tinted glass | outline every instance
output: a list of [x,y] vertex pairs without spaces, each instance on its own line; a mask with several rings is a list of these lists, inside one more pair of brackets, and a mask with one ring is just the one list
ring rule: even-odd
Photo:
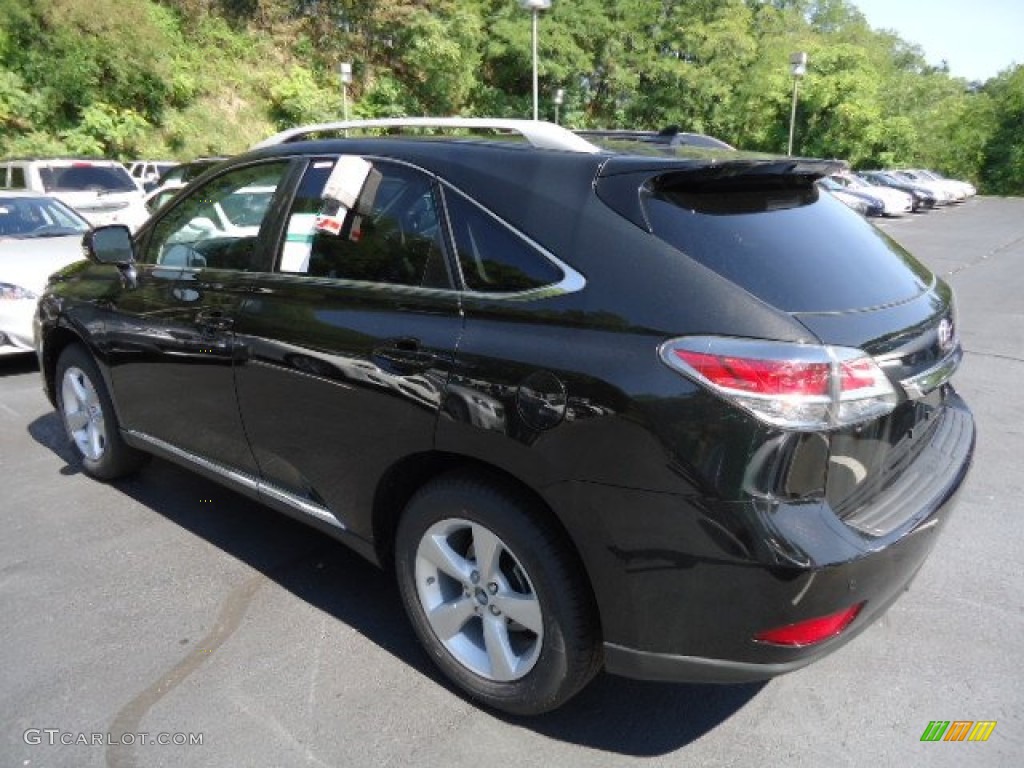
[[79,235],[89,229],[89,224],[81,217],[65,205],[54,199],[43,197],[5,197],[0,194],[0,236],[20,239]]
[[10,172],[9,187],[16,189],[25,189],[26,187],[24,167],[10,167]]
[[288,167],[286,160],[237,169],[221,175],[193,191],[169,210],[156,226],[141,259],[142,263],[161,264],[176,267],[203,267],[249,271],[259,271],[268,266],[261,263],[257,243],[258,235],[276,189]]
[[113,192],[134,192],[138,189],[128,172],[121,166],[106,166],[84,163],[68,166],[59,166],[41,167],[39,171],[45,191],[63,190],[68,191],[79,191],[83,190]]
[[519,292],[555,284],[563,279],[562,271],[527,241],[489,214],[457,193],[452,193],[445,196],[463,278],[468,289],[479,292],[496,293]]
[[324,187],[334,167],[334,160],[325,159],[312,162],[301,183],[289,215],[285,248],[281,260],[281,270],[321,277],[437,288],[450,288],[451,284],[442,247],[440,220],[433,181],[420,171],[375,160],[353,211],[323,199]]
[[654,234],[774,307],[790,312],[827,312],[878,307],[901,302],[919,294],[931,284],[931,274],[896,243],[830,195],[819,194],[814,186],[790,186],[783,180],[754,187],[738,186],[716,191],[697,191],[676,187],[661,188],[645,201]]

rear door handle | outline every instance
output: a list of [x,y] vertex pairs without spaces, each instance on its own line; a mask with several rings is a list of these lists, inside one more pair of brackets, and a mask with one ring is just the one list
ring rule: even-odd
[[372,360],[384,370],[400,375],[410,375],[428,370],[436,364],[437,359],[436,355],[423,349],[418,339],[410,338],[402,338],[388,341],[374,349],[372,353]]
[[200,310],[196,316],[196,324],[200,329],[212,332],[222,332],[230,330],[233,326],[235,320],[221,310],[209,309],[211,310]]

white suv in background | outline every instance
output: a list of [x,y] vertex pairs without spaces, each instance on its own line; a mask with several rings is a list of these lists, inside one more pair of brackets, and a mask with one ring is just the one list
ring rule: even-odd
[[62,159],[12,159],[0,161],[0,189],[20,189],[52,195],[76,210],[94,226],[122,223],[134,231],[149,217],[144,202],[144,195],[121,163],[104,159]]

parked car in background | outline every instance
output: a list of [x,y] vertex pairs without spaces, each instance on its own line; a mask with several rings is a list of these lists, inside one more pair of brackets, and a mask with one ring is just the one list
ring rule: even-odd
[[199,177],[202,173],[226,159],[225,157],[203,157],[191,161],[180,163],[163,173],[157,180],[157,187],[163,187],[173,184],[183,186]]
[[853,173],[846,172],[832,175],[828,178],[842,186],[848,192],[866,194],[881,201],[883,205],[882,215],[893,217],[912,212],[913,208],[913,197],[908,193],[897,189],[872,184]]
[[826,176],[817,180],[816,184],[831,194],[853,210],[866,216],[882,216],[885,211],[885,203],[880,197],[852,189],[838,182],[831,176]]
[[958,193],[962,192],[965,198],[973,197],[977,194],[976,188],[968,182],[948,178],[937,172],[931,170],[921,169],[914,169],[912,172],[917,175],[924,178],[938,183],[942,183]]
[[[561,127],[535,121],[411,117],[293,128],[212,169],[155,214],[133,239],[123,227],[97,228],[83,240],[89,260],[57,274],[38,303],[38,352],[44,385],[86,473],[106,481],[132,473],[152,454],[180,463],[334,536],[395,575],[402,604],[427,655],[460,690],[489,706],[519,715],[551,711],[579,691],[600,669],[644,679],[730,683],[761,679],[799,668],[839,648],[881,616],[918,573],[952,511],[974,451],[974,419],[950,382],[962,359],[952,289],[902,248],[813,184],[843,164],[700,149],[679,157],[605,151]],[[209,211],[252,195],[244,227],[221,228]],[[468,130],[520,134],[523,140],[467,138]],[[363,134],[426,128],[430,137]]]
[[89,228],[89,223],[67,206],[55,198],[23,191],[0,191],[0,355],[32,352],[34,348],[32,324],[38,298],[42,293],[50,275],[60,269],[83,258],[81,244],[82,236]]
[[888,172],[876,170],[863,170],[856,173],[874,185],[901,190],[911,195],[913,202],[913,210],[918,211],[929,209],[933,209],[944,202],[946,198],[935,191],[907,179],[896,176]]
[[114,160],[55,158],[43,159],[0,159],[0,191],[19,189],[56,197],[74,209],[93,225],[123,224],[135,231],[149,216],[144,204],[144,195],[122,164]]
[[202,158],[179,164],[170,169],[159,178],[157,184],[146,194],[145,203],[148,212],[153,213],[169,201],[174,195],[207,170],[221,162],[226,158],[220,157]]
[[171,182],[158,186],[146,194],[145,200],[145,204],[150,213],[154,213],[172,199],[176,193],[188,185],[178,181],[171,181]]
[[966,199],[966,192],[957,186],[949,184],[944,181],[935,180],[917,171],[903,169],[890,171],[893,175],[918,184],[941,196],[947,204],[962,202]]
[[140,188],[147,192],[151,191],[158,183],[158,178],[179,164],[173,161],[144,161],[140,160],[131,163],[128,167],[129,172]]

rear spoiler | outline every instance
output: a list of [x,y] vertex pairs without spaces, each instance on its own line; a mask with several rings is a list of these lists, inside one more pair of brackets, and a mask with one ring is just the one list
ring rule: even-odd
[[733,154],[726,159],[715,158],[702,160],[666,159],[661,161],[648,157],[612,157],[602,167],[598,177],[608,177],[624,174],[643,174],[664,179],[677,177],[689,183],[745,177],[789,176],[803,177],[810,181],[829,175],[850,170],[847,161],[836,159],[797,158],[757,155],[737,157]]
[[[677,190],[681,188],[697,193],[731,192],[746,187],[779,187],[790,190],[791,204],[802,204],[807,195],[813,194],[813,182],[820,178],[850,168],[845,161],[802,158],[784,158],[763,156],[709,161],[661,161],[636,157],[612,157],[603,165],[595,182],[595,192],[605,203],[643,229],[652,231],[643,209],[642,197],[657,190]],[[784,202],[776,201],[781,208]]]

